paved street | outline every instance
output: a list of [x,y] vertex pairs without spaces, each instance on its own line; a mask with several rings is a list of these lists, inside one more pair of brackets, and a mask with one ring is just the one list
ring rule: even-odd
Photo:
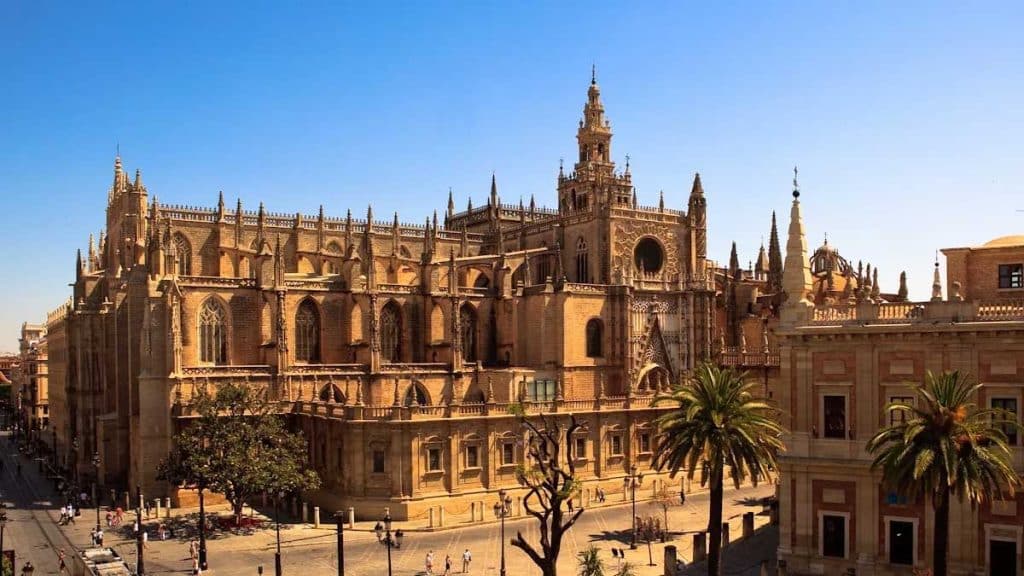
[[[89,531],[95,522],[94,509],[84,510],[75,525],[59,528],[51,484],[41,479],[36,464],[22,457],[24,478],[19,481],[14,472],[17,452],[4,441],[3,458],[7,461],[0,488],[10,511],[4,545],[18,550],[19,566],[30,559],[40,574],[53,574],[57,571],[55,547],[88,547]],[[394,523],[406,532],[402,548],[392,551],[393,572],[401,576],[424,572],[424,556],[433,549],[435,556],[435,571],[442,574],[445,554],[451,554],[456,572],[461,568],[461,552],[469,547],[475,559],[470,573],[497,576],[500,565],[500,523],[464,523],[443,531],[423,531],[423,523]],[[592,543],[602,549],[607,565],[615,567],[610,551],[612,547],[626,549],[627,559],[637,565],[642,576],[662,573],[662,545],[651,546],[656,567],[648,567],[648,547],[641,542],[637,550],[629,550],[630,506],[619,501],[605,506],[588,508],[563,544],[559,572],[566,575],[576,573],[576,554]],[[210,575],[256,575],[258,565],[263,564],[265,574],[273,574],[274,524],[266,522],[264,527],[248,535],[217,533],[209,541]],[[285,524],[281,531],[284,572],[306,576],[336,574],[335,531],[329,526],[317,529],[301,524]],[[346,573],[350,576],[383,575],[387,569],[386,548],[376,542],[371,523],[357,522],[355,530],[346,531]],[[180,528],[175,539],[156,541],[156,521],[149,523],[151,540],[145,553],[148,574],[184,574],[189,572],[187,537]],[[706,528],[707,492],[689,495],[686,505],[669,508],[669,526],[676,535],[673,542],[679,549],[681,557],[690,560],[693,532]],[[744,511],[762,511],[757,499],[774,493],[772,485],[726,492],[726,518],[731,517],[731,531],[736,539],[741,532],[740,517]],[[106,543],[115,547],[133,565],[135,560],[135,544],[126,527],[120,532],[106,530]],[[540,573],[520,550],[506,546],[508,572],[517,575]],[[537,537],[535,522],[529,518],[506,521],[506,540],[522,529],[529,540]],[[637,515],[662,517],[661,509],[644,502],[637,502]],[[757,515],[756,526],[767,524],[766,515]],[[134,514],[126,514],[125,525],[130,525]],[[177,518],[170,523],[181,526]]]

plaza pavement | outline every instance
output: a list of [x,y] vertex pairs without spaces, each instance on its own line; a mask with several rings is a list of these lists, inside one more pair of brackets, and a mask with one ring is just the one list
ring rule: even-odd
[[[73,526],[56,526],[58,501],[54,496],[52,484],[41,478],[36,465],[23,459],[23,479],[16,478],[12,469],[16,454],[5,445],[3,456],[7,461],[0,488],[10,510],[4,545],[18,549],[20,567],[27,558],[37,567],[37,574],[57,574],[55,548],[82,548],[90,546],[90,531],[95,523],[95,509],[84,509]],[[444,529],[428,530],[425,522],[394,522],[394,528],[406,532],[401,549],[392,549],[392,568],[394,575],[411,576],[424,573],[424,557],[431,549],[435,555],[434,572],[442,575],[445,554],[451,554],[455,573],[461,570],[461,553],[469,547],[474,557],[470,575],[500,576],[500,523],[496,520],[486,522],[452,522]],[[611,548],[626,549],[626,560],[635,565],[638,576],[663,574],[663,545],[655,542],[650,549],[656,566],[650,567],[647,544],[640,542],[636,550],[629,550],[630,504],[617,501],[589,507],[564,540],[559,562],[559,574],[569,575],[577,573],[576,555],[592,544],[598,547],[611,575],[618,562],[611,557]],[[274,574],[275,526],[269,519],[249,535],[217,531],[208,538],[209,574],[218,576],[253,575],[262,564],[264,574]],[[741,533],[741,514],[754,511],[756,529],[768,523],[768,516],[761,514],[760,498],[774,494],[773,485],[725,491],[725,511],[735,543],[727,551],[726,567],[735,566],[738,574],[754,574],[760,559],[773,557],[778,533],[773,529],[760,530],[749,542],[735,542]],[[289,520],[280,527],[283,573],[309,576],[337,574],[335,527],[325,512],[325,523],[319,528]],[[145,555],[147,574],[190,574],[189,538],[194,536],[194,510],[175,510],[175,516],[164,522],[177,527],[175,538],[159,542],[156,537],[157,519],[146,522],[151,537]],[[382,576],[387,573],[387,551],[372,532],[374,522],[356,522],[354,528],[345,530],[346,576]],[[706,491],[688,494],[686,505],[670,507],[668,523],[681,558],[690,561],[692,553],[692,533],[706,528],[708,495]],[[104,528],[106,545],[114,547],[134,567],[136,552],[130,529],[135,513],[126,512],[124,525],[118,530]],[[505,550],[508,575],[540,574],[523,552],[506,544]],[[537,539],[536,521],[531,518],[506,519],[506,543],[520,529],[530,542]],[[645,501],[637,501],[637,515],[663,517],[662,509]],[[225,507],[211,507],[212,513],[230,514]],[[254,510],[256,518],[266,518]]]

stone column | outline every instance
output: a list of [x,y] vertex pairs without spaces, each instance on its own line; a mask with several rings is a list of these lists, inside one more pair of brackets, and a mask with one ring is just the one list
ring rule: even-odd
[[728,546],[730,542],[730,538],[729,523],[724,521],[722,524],[722,543],[721,545],[723,549]]
[[693,555],[692,562],[696,563],[705,560],[707,555],[706,544],[706,532],[698,532],[693,535]]
[[664,548],[663,560],[664,572],[663,571],[664,576],[676,576],[677,556],[676,547],[673,545],[666,545]]
[[748,538],[753,534],[754,530],[754,512],[747,512],[743,514],[742,521],[742,538]]
[[320,506],[313,506],[313,528],[320,528]]

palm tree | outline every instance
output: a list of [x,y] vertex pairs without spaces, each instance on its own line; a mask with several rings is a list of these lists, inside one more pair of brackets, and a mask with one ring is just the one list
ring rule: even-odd
[[777,454],[785,448],[780,439],[784,431],[773,410],[756,392],[757,382],[746,382],[745,375],[730,368],[722,369],[708,362],[697,368],[693,376],[672,390],[670,394],[656,399],[657,404],[676,404],[676,408],[656,419],[660,440],[654,465],[659,469],[668,468],[672,477],[684,470],[691,481],[697,469],[701,471],[701,486],[710,484],[710,491],[708,576],[721,576],[721,544],[722,538],[723,480],[727,469],[736,488],[749,476],[756,485],[759,480],[767,478],[776,467]]
[[927,372],[924,384],[910,386],[916,397],[916,405],[894,402],[885,406],[886,413],[902,413],[905,417],[876,433],[867,444],[867,450],[875,456],[871,469],[882,469],[884,484],[912,500],[929,496],[934,509],[933,562],[934,576],[946,576],[950,501],[956,495],[962,503],[966,498],[974,507],[992,493],[1002,497],[1005,490],[1011,497],[1020,480],[1012,465],[1006,430],[1018,426],[1011,413],[996,409],[979,409],[972,399],[982,384],[971,384],[966,376],[955,370],[937,375]]

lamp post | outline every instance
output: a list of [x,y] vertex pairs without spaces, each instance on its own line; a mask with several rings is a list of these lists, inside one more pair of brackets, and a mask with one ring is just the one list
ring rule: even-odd
[[275,570],[275,576],[282,576],[282,572],[280,531],[280,520],[279,507],[280,501],[285,495],[284,491],[282,491],[277,494],[277,498],[275,500],[275,512],[276,534]]
[[136,536],[137,562],[136,574],[140,576],[145,576],[144,549],[143,533],[145,529],[142,520],[142,497],[141,486],[137,484],[137,504],[136,515],[138,526],[138,530]]
[[100,508],[97,497],[97,486],[99,475],[100,458],[97,449],[94,453],[92,460],[92,465],[93,463],[95,473],[92,485],[92,496],[93,504],[96,509],[96,525],[95,527],[96,531],[100,531]]
[[500,572],[500,576],[506,576],[505,545],[505,518],[511,515],[512,497],[502,488],[499,492],[499,501],[494,504],[495,514],[499,516],[501,523],[500,533],[501,535],[501,549]]
[[77,434],[73,439],[72,446],[72,460],[71,464],[72,468],[72,483],[77,489],[78,476],[77,453],[78,455],[79,441]]
[[637,465],[633,464],[630,469],[630,474],[624,478],[625,488],[631,489],[632,511],[632,533],[630,547],[631,551],[637,549],[636,501],[636,489],[642,482],[642,474],[638,473]]
[[206,518],[204,502],[204,493],[205,485],[201,481],[198,485],[199,513],[199,538],[198,561],[200,567],[203,571],[208,569],[207,556],[206,540],[205,536],[206,532]]
[[391,551],[392,547],[400,547],[401,539],[401,531],[397,531],[393,536],[391,531],[392,521],[389,511],[386,511],[383,520],[383,528],[377,527],[375,530],[379,540],[385,544],[387,548],[388,570],[388,576],[392,576],[392,568]]
[[335,512],[334,516],[337,528],[337,546],[338,576],[344,576],[344,529],[343,531],[344,514],[342,510],[339,510]]
[[6,558],[3,554],[3,546],[4,530],[7,522],[6,505],[0,501],[0,573],[2,573],[4,564],[6,562]]

